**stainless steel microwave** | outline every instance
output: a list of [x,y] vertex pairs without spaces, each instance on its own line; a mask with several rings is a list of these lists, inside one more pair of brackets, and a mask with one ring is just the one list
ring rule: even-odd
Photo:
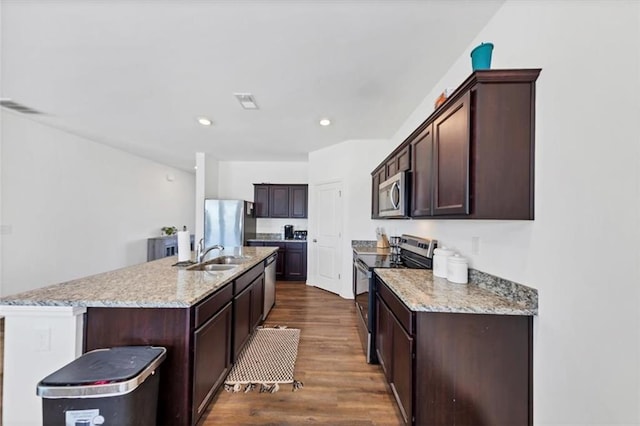
[[407,213],[407,203],[406,172],[400,172],[379,184],[378,197],[378,215],[381,217],[406,217]]

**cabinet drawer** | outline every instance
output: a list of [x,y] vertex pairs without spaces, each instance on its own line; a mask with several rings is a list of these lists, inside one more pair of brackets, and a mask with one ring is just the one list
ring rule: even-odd
[[269,242],[265,241],[264,244],[264,246],[269,247],[278,247],[282,249],[285,249],[287,243],[283,242],[279,242],[275,241],[273,242]]
[[288,242],[287,244],[286,242],[286,247],[287,251],[300,251],[304,250],[305,246],[306,243],[292,242]]
[[264,272],[264,262],[257,265],[240,277],[235,280],[235,284],[234,295],[238,295],[241,292],[255,280],[259,276]]
[[195,307],[195,328],[199,327],[226,304],[232,300],[233,294],[233,289],[232,285],[227,285],[218,291]]
[[399,322],[409,335],[412,336],[415,334],[414,327],[415,322],[414,319],[414,313],[406,307],[406,305],[377,277],[377,290],[381,297],[398,320]]

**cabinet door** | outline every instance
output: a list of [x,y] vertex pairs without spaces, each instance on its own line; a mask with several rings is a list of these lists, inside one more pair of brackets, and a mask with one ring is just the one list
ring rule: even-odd
[[391,367],[392,359],[392,337],[391,314],[385,303],[381,300],[380,296],[376,296],[376,320],[375,343],[376,352],[378,360],[388,381],[392,381],[392,371]]
[[411,216],[415,217],[432,216],[432,161],[433,137],[432,126],[428,126],[411,144],[412,173],[411,174]]
[[247,341],[251,333],[251,300],[252,302],[251,286],[250,285],[234,298],[233,306],[234,316],[234,322],[233,327],[234,331],[233,338],[233,361],[237,360],[240,351]]
[[375,171],[372,176],[372,193],[371,216],[373,218],[379,218],[379,184],[384,181],[386,176],[385,171],[385,167],[381,167]]
[[411,163],[410,162],[410,148],[407,144],[396,156],[397,160],[397,171],[399,172],[406,171],[410,170]]
[[274,218],[289,218],[289,186],[285,185],[271,185],[269,195],[269,217]]
[[387,162],[385,166],[386,170],[386,176],[390,177],[394,175],[398,172],[398,164],[397,157],[394,156],[394,157]]
[[306,279],[306,252],[304,243],[287,243],[286,254],[287,252],[285,267],[285,280],[301,280]]
[[400,409],[406,423],[411,424],[413,416],[413,374],[414,370],[413,365],[414,339],[408,335],[402,326],[392,314],[389,322],[392,328],[392,356],[393,360],[392,365],[392,381],[391,385]]
[[470,127],[471,123],[470,114],[470,92],[467,92],[464,96],[449,107],[433,124],[434,139],[433,160],[433,189],[433,215],[469,214],[469,165],[470,143]]
[[193,396],[192,408],[194,424],[204,412],[215,392],[226,376],[230,368],[231,328],[232,310],[231,303],[227,303],[227,305],[194,332],[194,353]]
[[278,251],[278,255],[276,261],[276,280],[284,280],[285,278],[285,262],[287,255],[286,249],[280,248]]
[[308,185],[291,185],[289,188],[289,217],[294,218],[307,218],[308,190]]
[[265,218],[269,217],[269,185],[262,185],[254,184],[254,216],[257,218]]
[[252,286],[251,293],[251,330],[254,330],[262,321],[264,306],[264,275],[260,275],[254,282]]

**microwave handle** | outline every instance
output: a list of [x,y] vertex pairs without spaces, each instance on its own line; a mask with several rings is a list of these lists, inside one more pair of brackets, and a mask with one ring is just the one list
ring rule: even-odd
[[394,201],[394,191],[397,190],[398,194],[398,200],[400,197],[400,188],[398,182],[396,181],[397,182],[393,182],[391,190],[389,192],[390,201],[394,209],[397,210],[400,202],[400,199],[397,204]]

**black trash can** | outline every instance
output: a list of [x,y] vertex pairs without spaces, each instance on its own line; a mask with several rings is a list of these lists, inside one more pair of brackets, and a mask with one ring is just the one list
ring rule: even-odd
[[90,351],[43,379],[37,386],[37,395],[43,398],[43,426],[54,426],[135,425],[155,425],[159,383],[159,375],[158,368],[166,356],[166,349],[162,347],[142,346],[127,346]]

